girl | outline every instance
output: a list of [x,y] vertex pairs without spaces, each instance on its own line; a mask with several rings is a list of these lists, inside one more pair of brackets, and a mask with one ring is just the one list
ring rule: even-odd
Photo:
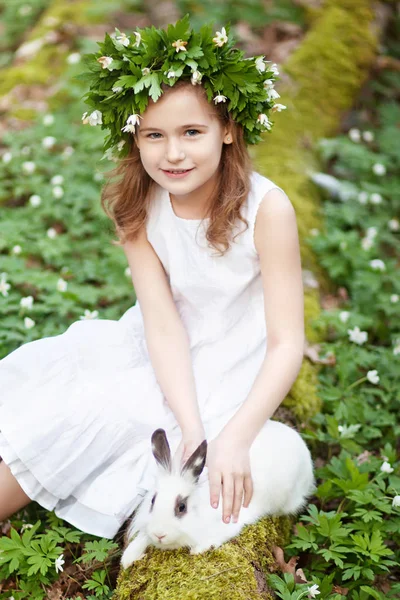
[[[124,33],[102,47],[110,55],[97,58],[101,90],[110,89],[110,100],[123,93],[108,109],[114,113],[107,121],[115,140],[116,125],[124,135],[117,148],[126,152],[113,174],[119,177],[103,189],[102,205],[114,223],[129,265],[138,302],[117,320],[76,321],[63,334],[26,343],[0,361],[1,396],[0,407],[0,521],[33,500],[85,532],[111,539],[136,507],[156,474],[150,446],[151,433],[158,427],[164,428],[175,454],[185,460],[205,437],[209,440],[207,459],[211,506],[217,507],[222,497],[224,522],[237,521],[241,506],[248,506],[253,493],[248,453],[254,439],[290,390],[302,363],[304,338],[302,273],[295,210],[284,191],[252,168],[246,144],[258,141],[256,133],[272,126],[264,111],[250,127],[251,102],[260,109],[262,96],[266,110],[274,106],[271,92],[275,66],[268,68],[262,57],[253,61],[234,53],[227,29],[201,38],[181,26],[179,40],[174,29],[135,32],[135,45]],[[140,79],[159,75],[160,93],[148,98],[148,84],[133,89],[147,98],[145,109],[126,118],[126,91],[115,83],[127,82],[109,66],[123,56],[118,68],[128,67]],[[106,108],[83,117],[83,121],[106,126]],[[193,59],[195,44],[209,59],[197,62]],[[220,85],[223,80],[231,94],[230,110]],[[235,87],[239,71],[246,84]],[[187,53],[177,65],[175,52]],[[225,70],[225,79],[217,79],[218,69]],[[240,113],[232,109],[242,101]],[[215,70],[207,76],[207,64]]]

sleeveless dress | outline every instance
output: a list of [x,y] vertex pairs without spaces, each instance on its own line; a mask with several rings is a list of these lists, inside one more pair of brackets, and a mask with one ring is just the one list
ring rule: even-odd
[[[154,480],[157,466],[151,452],[151,433],[160,426],[166,430],[172,453],[176,449],[181,439],[179,426],[156,380],[147,349],[140,306],[137,302],[117,320],[98,319],[75,321],[64,333],[25,343],[0,361],[0,454],[28,497],[84,532],[111,539],[138,505]],[[189,220],[178,217],[173,210],[168,191],[157,185],[147,223],[147,235],[168,276],[174,300],[189,336],[192,362],[201,417],[209,440],[217,434],[246,399],[265,356],[267,344],[262,283],[258,256],[254,244],[254,227],[258,207],[266,192],[278,186],[254,170],[251,175],[251,190],[241,212],[250,225],[246,231],[239,221],[239,234],[223,258],[207,245],[205,234],[208,220]]]

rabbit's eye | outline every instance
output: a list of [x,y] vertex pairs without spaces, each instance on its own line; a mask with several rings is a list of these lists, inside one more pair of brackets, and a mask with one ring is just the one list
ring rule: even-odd
[[156,495],[154,495],[151,501],[152,506],[153,506],[155,501]]
[[179,506],[179,512],[184,512],[186,509],[186,504],[182,502]]

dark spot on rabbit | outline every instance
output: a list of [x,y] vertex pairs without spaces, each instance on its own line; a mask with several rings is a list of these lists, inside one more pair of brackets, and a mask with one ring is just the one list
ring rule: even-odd
[[152,444],[152,451],[157,463],[162,467],[169,472],[171,471],[171,454],[165,431],[164,429],[159,428],[153,432],[151,440]]
[[150,512],[152,512],[154,505],[157,494],[156,492],[153,496],[151,501]]
[[181,518],[187,513],[187,503],[188,497],[183,498],[181,495],[178,495],[175,502],[175,507],[174,511],[176,517]]
[[193,476],[194,482],[197,482],[204,468],[206,460],[207,450],[207,441],[203,439],[203,441],[192,454],[182,468],[181,473],[183,475],[188,472]]

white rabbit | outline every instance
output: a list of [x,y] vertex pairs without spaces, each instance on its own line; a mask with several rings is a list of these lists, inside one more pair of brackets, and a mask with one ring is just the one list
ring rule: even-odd
[[[217,547],[239,534],[244,525],[254,523],[264,515],[293,514],[303,508],[314,487],[313,465],[309,450],[300,435],[292,428],[279,422],[269,420],[255,439],[250,449],[250,464],[253,483],[253,495],[248,508],[241,506],[238,523],[223,523],[222,518],[222,497],[216,510],[211,506],[208,477],[208,470],[205,466],[207,447],[207,440],[202,442],[181,468],[177,457],[172,461],[169,446],[164,429],[157,429],[152,436],[152,451],[158,466],[158,475],[155,488],[147,493],[128,527],[126,539],[131,540],[122,554],[121,564],[125,568],[144,556],[146,548],[151,545],[161,549],[172,549],[188,546],[191,554],[202,553],[212,546]],[[198,480],[204,469],[205,476]]]

